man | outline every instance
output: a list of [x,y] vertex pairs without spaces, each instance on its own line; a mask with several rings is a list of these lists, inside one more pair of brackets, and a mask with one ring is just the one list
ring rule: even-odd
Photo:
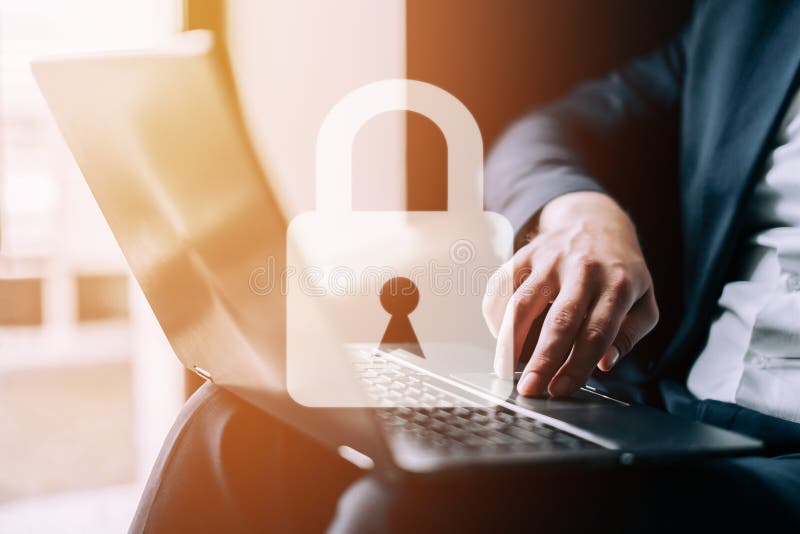
[[[800,158],[800,1],[699,2],[685,31],[663,49],[623,67],[605,79],[584,84],[568,96],[519,120],[501,139],[487,162],[487,208],[506,214],[518,232],[519,249],[505,269],[519,285],[511,298],[487,297],[483,311],[493,332],[513,331],[517,361],[532,325],[542,324],[518,389],[522,395],[568,395],[592,377],[609,389],[642,399],[645,388],[656,385],[666,410],[764,439],[772,456],[648,466],[636,469],[571,467],[496,469],[429,478],[385,479],[379,474],[359,480],[344,493],[331,528],[336,531],[426,530],[496,528],[649,530],[776,527],[789,530],[800,525],[800,390]],[[219,389],[205,385],[187,406],[169,438],[131,529],[161,531],[195,528],[239,530],[319,529],[330,518],[335,497],[359,474],[316,445]],[[680,328],[666,351],[655,359],[624,358],[659,319],[654,291],[632,221],[593,178],[594,154],[623,158],[631,136],[645,136],[652,143],[662,143],[663,125],[677,118],[680,124],[680,180],[684,252],[685,308]],[[509,306],[516,311],[514,325],[502,320]],[[626,372],[603,373],[622,366]]]

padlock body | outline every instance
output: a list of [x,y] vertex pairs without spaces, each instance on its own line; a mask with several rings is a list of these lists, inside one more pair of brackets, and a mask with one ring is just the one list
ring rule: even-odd
[[378,347],[392,317],[382,304],[379,293],[385,282],[395,276],[412,279],[419,292],[418,303],[408,316],[424,353],[424,358],[409,357],[415,364],[445,376],[492,371],[496,343],[483,318],[482,303],[489,278],[513,254],[513,231],[508,220],[496,213],[418,212],[382,212],[309,212],[292,219],[287,232],[287,387],[294,400],[309,406],[345,406],[373,404],[353,390],[345,355],[351,346]]

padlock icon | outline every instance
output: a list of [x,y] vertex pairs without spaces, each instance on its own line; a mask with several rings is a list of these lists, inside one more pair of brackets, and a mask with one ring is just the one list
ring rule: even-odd
[[[482,316],[481,303],[491,275],[513,254],[513,230],[505,216],[483,210],[483,144],[478,125],[466,107],[450,93],[429,83],[400,79],[372,82],[349,93],[330,110],[318,131],[316,158],[316,210],[297,215],[287,228],[287,332],[286,357],[287,389],[293,400],[309,407],[386,406],[393,402],[363,395],[354,381],[349,356],[377,349],[387,350],[426,372],[455,381],[461,376],[480,376],[492,373],[496,346],[512,347],[512,343],[497,344]],[[356,134],[369,119],[388,111],[414,111],[432,120],[443,132],[448,152],[448,205],[446,211],[352,211],[352,147]],[[416,349],[404,350],[402,338],[395,352],[391,343],[410,326]],[[513,386],[506,380],[497,395],[509,395]],[[394,292],[398,302],[386,298],[386,291]],[[407,399],[397,399],[397,405],[406,405]]]

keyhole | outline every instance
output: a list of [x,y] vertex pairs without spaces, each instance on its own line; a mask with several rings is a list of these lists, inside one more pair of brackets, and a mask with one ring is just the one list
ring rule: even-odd
[[417,307],[419,300],[419,292],[415,283],[409,279],[404,277],[395,277],[386,282],[382,287],[380,293],[380,300],[383,307],[386,311],[392,315],[408,315]]
[[415,283],[406,277],[395,277],[386,282],[380,290],[380,301],[382,306],[391,316],[390,320],[380,344],[380,348],[387,351],[402,349],[421,357],[425,357],[411,323],[409,316],[419,303],[419,291]]

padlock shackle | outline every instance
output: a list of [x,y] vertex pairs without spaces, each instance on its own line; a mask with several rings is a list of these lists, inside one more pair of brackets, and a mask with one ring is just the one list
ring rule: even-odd
[[367,84],[349,93],[328,112],[318,132],[316,152],[316,210],[321,211],[352,211],[352,155],[354,139],[363,125],[372,118],[382,113],[392,111],[414,111],[432,120],[441,130],[446,140],[448,156],[448,211],[462,211],[479,212],[483,210],[483,144],[479,128],[474,118],[464,104],[445,90],[425,82],[402,79],[388,79]]

